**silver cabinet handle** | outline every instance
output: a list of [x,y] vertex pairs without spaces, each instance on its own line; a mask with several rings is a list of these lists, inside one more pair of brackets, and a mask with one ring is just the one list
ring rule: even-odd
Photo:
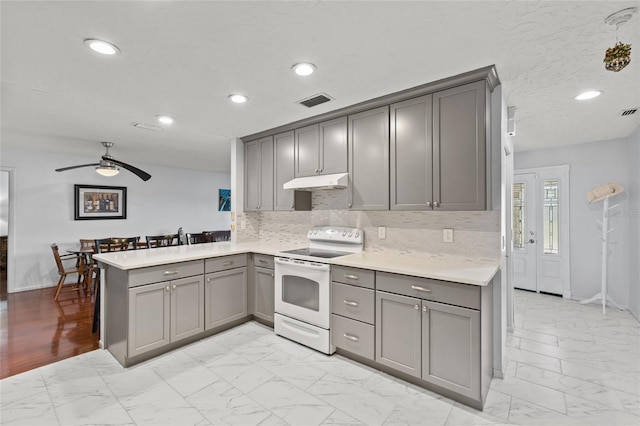
[[210,277],[206,279],[206,282],[211,282],[213,278]]
[[350,209],[352,207],[352,203],[349,203],[348,206]]
[[427,201],[426,204],[427,207],[431,207],[431,202],[429,201]]
[[231,262],[227,262],[223,263],[223,266],[230,266],[234,264],[234,261],[229,261]]
[[415,306],[414,304],[414,309],[417,310],[421,309],[420,308],[420,306],[416,304]]
[[271,277],[275,277],[274,273],[271,273]]
[[319,169],[315,169],[314,172],[315,173],[317,173],[315,174],[319,173]]
[[423,306],[422,310],[425,312],[427,312],[427,306]]
[[166,289],[166,291],[170,291],[170,288],[167,284]]
[[423,287],[413,285],[412,284],[411,289],[419,291],[428,292],[426,293],[431,293],[431,290]]
[[354,342],[358,342],[359,341],[359,337],[351,335],[347,333],[344,333],[343,336],[347,339]]
[[359,279],[358,276],[351,274],[344,274],[344,278],[355,280],[358,280]]
[[344,304],[347,304],[345,305],[356,307],[360,305],[358,304],[360,303],[347,300],[343,300]]
[[434,201],[433,205],[435,206],[433,207],[439,207],[440,205],[441,204],[437,201]]
[[257,209],[255,210],[259,209],[259,205],[256,205],[255,209]]
[[531,244],[535,243],[535,240],[534,239],[531,239],[527,242]]
[[172,288],[175,290],[176,288],[176,284],[173,284]]
[[259,261],[258,259],[259,263],[263,264],[267,264],[268,263],[267,261],[263,259],[259,259]]
[[322,173],[323,171],[322,167],[321,169],[320,167],[319,172]]
[[295,205],[293,204],[291,204],[290,208],[293,209],[294,209]]
[[178,270],[174,270],[172,271],[164,271],[163,274],[165,276],[178,274],[179,272]]

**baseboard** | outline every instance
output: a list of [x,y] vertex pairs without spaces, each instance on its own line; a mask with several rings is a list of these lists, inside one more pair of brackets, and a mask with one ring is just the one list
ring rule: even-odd
[[563,293],[562,297],[565,299],[569,299],[570,301],[571,297],[571,291],[569,290],[564,290]]
[[53,285],[37,285],[26,287],[22,287],[18,289],[14,289],[13,288],[11,292],[8,293],[17,293],[27,291],[38,290],[50,288],[53,290],[56,286],[56,284],[51,284]]

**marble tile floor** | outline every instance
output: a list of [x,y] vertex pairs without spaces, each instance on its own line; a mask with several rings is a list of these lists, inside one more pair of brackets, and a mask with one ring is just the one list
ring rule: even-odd
[[551,425],[640,425],[640,325],[629,313],[611,310],[603,317],[599,305],[585,306],[556,297],[516,291],[516,328],[508,337],[506,378],[493,380],[484,412],[480,412],[337,355],[329,357],[274,335],[270,329],[251,322],[128,369],[123,369],[107,351],[98,350],[7,378],[0,381],[0,424],[63,425],[221,425],[477,425],[494,424]]

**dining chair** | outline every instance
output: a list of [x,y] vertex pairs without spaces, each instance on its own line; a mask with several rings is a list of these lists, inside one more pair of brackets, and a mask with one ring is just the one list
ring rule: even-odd
[[[61,291],[74,290],[79,292],[82,287],[87,291],[87,284],[85,280],[85,266],[84,257],[78,254],[72,254],[60,255],[58,246],[55,242],[51,247],[60,278],[57,284],[54,296],[54,300],[58,300],[58,297]],[[78,275],[76,283],[66,283],[67,277],[74,274]],[[66,267],[64,264],[65,262],[69,263],[73,262],[73,267]]]
[[229,230],[220,230],[218,231],[213,231],[213,240],[216,242],[225,241],[229,241],[231,236],[231,231]]
[[213,235],[209,233],[203,232],[201,233],[187,233],[186,236],[187,245],[207,243],[209,242],[213,242]]
[[[116,238],[96,239],[94,242],[96,253],[103,253],[119,251],[137,250],[138,248],[139,237],[128,237],[124,238]],[[95,333],[98,331],[100,312],[100,285],[97,285],[96,292],[92,332]],[[100,269],[97,269],[97,279],[99,284]]]
[[179,245],[179,234],[168,234],[166,235],[150,236],[146,236],[147,248],[151,248],[171,246],[175,246]]
[[95,239],[79,239],[80,243],[80,249],[83,253],[82,254],[84,257],[86,268],[86,276],[85,280],[88,282],[91,293],[95,293],[96,288],[99,283],[98,276],[98,271],[97,262],[93,259],[92,255],[97,252],[95,246]]

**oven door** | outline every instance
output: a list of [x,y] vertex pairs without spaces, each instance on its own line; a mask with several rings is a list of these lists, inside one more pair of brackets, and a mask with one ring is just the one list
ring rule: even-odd
[[305,322],[327,329],[330,327],[330,268],[329,264],[323,264],[286,258],[276,257],[275,262],[275,312]]

